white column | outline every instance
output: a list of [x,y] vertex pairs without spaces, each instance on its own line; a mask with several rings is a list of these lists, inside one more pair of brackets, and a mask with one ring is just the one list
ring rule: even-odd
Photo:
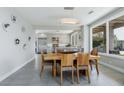
[[109,22],[107,20],[106,25],[106,53],[109,54]]
[[85,53],[89,53],[90,49],[90,30],[88,25],[84,25],[83,28],[82,32],[83,30],[83,39],[84,43],[83,41],[84,45],[83,43],[84,47],[84,51]]
[[109,26],[109,46],[110,50],[114,50],[114,32],[112,26]]
[[90,28],[90,37],[89,35],[90,39],[90,52],[92,50],[93,46],[93,28]]

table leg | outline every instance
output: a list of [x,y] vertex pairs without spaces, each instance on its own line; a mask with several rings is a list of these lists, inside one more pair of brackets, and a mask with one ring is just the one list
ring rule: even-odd
[[99,65],[98,67],[99,63],[98,65],[98,58],[96,61],[96,65],[97,75],[99,75]]
[[56,75],[56,60],[54,60],[53,67],[53,76],[55,79]]

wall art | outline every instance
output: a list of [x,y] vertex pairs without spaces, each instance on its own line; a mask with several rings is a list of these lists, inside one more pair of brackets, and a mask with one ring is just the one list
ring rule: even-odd
[[15,23],[17,19],[16,20],[16,16],[13,15],[11,16],[11,20],[14,24]]
[[15,43],[16,45],[20,43],[20,41],[17,37],[17,39],[15,39]]
[[28,41],[32,40],[31,39],[30,35],[28,38]]
[[25,44],[23,44],[22,48],[25,49],[27,45]]
[[4,23],[2,24],[3,30],[7,32],[7,28],[11,25],[8,23]]

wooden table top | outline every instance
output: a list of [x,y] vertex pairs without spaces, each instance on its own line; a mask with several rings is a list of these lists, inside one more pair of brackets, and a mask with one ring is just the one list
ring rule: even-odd
[[72,50],[74,51],[68,50],[66,51],[58,51],[61,53],[66,54],[75,53],[80,52],[75,50],[76,51]]
[[[49,53],[47,54],[43,54],[44,56],[44,60],[61,60],[61,54],[59,53]],[[99,56],[90,55],[89,58],[89,60],[93,59],[97,59],[97,60],[101,57]],[[77,53],[74,53],[75,56],[74,57],[75,60],[77,56]]]

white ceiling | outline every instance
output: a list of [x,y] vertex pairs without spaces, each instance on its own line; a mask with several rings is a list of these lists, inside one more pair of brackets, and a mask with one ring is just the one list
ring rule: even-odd
[[[30,22],[34,27],[38,29],[38,28],[42,29],[51,30],[49,29],[53,30],[52,28],[54,28],[54,30],[59,30],[57,29],[62,30],[63,30],[64,27],[66,31],[67,30],[72,30],[80,26],[81,25],[88,24],[94,21],[110,12],[114,10],[115,9],[117,8],[113,7],[77,7],[73,9],[75,10],[64,10],[64,7],[21,7],[19,8],[15,8],[18,13],[26,20]],[[60,19],[62,18],[75,18],[80,20],[81,24],[75,25],[64,25],[60,23]],[[87,14],[91,11],[95,11],[93,13],[89,14]]]

